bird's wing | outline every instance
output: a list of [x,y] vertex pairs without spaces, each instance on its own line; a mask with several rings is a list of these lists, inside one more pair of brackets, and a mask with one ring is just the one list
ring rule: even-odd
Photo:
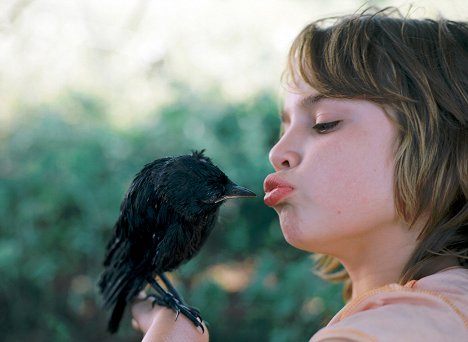
[[172,158],[168,157],[159,159],[145,165],[136,175],[125,195],[120,207],[120,211],[119,216],[114,226],[114,230],[113,235],[107,245],[104,266],[108,266],[110,264],[114,254],[119,248],[122,248],[122,242],[128,239],[132,240],[136,236],[148,234],[147,229],[141,228],[148,225],[153,219],[160,201],[155,194],[155,187],[159,181],[159,178],[167,164]]

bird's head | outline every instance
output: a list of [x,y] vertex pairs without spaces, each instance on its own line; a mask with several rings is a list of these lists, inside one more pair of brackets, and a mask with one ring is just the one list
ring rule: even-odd
[[234,183],[216,166],[212,162],[209,158],[204,155],[204,151],[194,151],[191,155],[185,155],[173,158],[168,162],[163,174],[159,183],[160,192],[164,197],[177,212],[187,216],[200,215],[216,210],[226,199],[245,197],[253,197],[256,195],[251,191]]

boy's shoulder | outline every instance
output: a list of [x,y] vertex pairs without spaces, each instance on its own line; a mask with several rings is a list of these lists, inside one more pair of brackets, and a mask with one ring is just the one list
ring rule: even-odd
[[325,341],[332,339],[343,339],[353,341],[449,341],[468,341],[468,269],[460,268],[450,268],[419,280],[410,282],[405,285],[392,284],[372,290],[351,301],[332,319],[328,325],[312,337],[311,342]]

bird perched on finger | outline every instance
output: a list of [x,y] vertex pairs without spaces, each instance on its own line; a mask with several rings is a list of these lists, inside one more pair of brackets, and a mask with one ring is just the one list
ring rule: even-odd
[[[114,226],[113,234],[107,246],[104,262],[104,270],[98,285],[106,309],[113,309],[108,324],[108,331],[112,333],[117,331],[127,303],[133,299],[149,283],[156,293],[151,296],[155,303],[172,308],[177,314],[181,313],[188,317],[196,326],[203,328],[200,313],[194,308],[187,306],[164,274],[173,270],[193,257],[200,249],[215,226],[218,210],[226,199],[256,196],[253,192],[234,183],[206,156],[203,150],[186,155],[158,159],[146,165],[134,178],[121,204],[119,216]],[[156,277],[163,281],[166,289],[162,287]]]

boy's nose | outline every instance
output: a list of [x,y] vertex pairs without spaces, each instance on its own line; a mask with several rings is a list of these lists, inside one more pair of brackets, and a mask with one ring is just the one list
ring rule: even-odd
[[289,136],[283,134],[283,137],[274,145],[270,151],[269,155],[269,159],[275,170],[278,171],[287,169],[292,168],[296,166],[300,163],[301,158],[299,152],[293,146],[290,142]]

